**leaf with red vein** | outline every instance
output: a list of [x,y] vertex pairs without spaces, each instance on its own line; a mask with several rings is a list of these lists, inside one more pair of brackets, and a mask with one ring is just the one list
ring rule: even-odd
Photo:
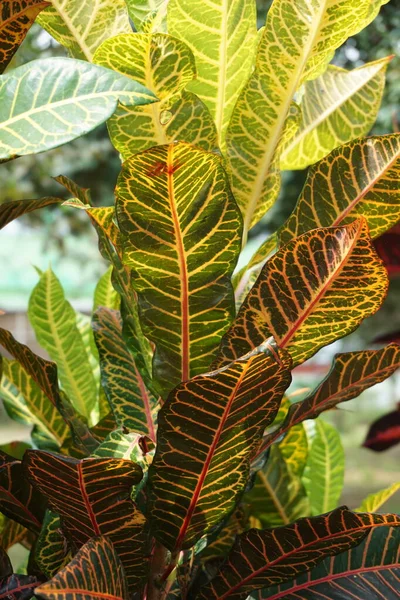
[[146,574],[146,563],[144,559],[144,534],[143,530],[145,519],[130,499],[131,487],[140,482],[142,475],[142,468],[129,460],[106,458],[89,458],[80,460],[42,451],[31,450],[26,452],[24,460],[25,471],[34,486],[47,498],[50,508],[61,516],[63,528],[78,549],[93,536],[106,535],[111,539],[123,563],[130,587],[138,586]]
[[106,537],[95,537],[86,543],[70,563],[49,581],[41,585],[36,590],[36,594],[45,600],[130,600],[123,565],[110,539]]
[[[241,241],[241,218],[230,188],[220,157],[183,143],[154,147],[131,157],[124,164],[116,189],[116,213],[123,240],[123,263],[132,269],[132,283],[137,293],[144,333],[156,346],[152,374],[164,397],[179,383],[207,370],[214,357],[221,338],[229,326],[235,311],[231,276],[236,263]],[[160,162],[166,167],[154,170]]]
[[301,519],[289,526],[263,530],[251,529],[237,537],[235,544],[226,560],[210,583],[202,588],[196,596],[196,600],[245,600],[253,590],[280,584],[312,569],[328,555],[333,556],[345,551],[360,543],[374,527],[393,525],[400,526],[400,516],[392,514],[382,515],[366,513],[354,513],[343,506],[323,516]]
[[400,406],[395,410],[379,418],[371,425],[362,447],[378,452],[386,450],[400,443]]
[[1,451],[0,452],[0,512],[19,523],[31,531],[37,534],[40,530],[45,510],[45,503],[43,497],[39,494],[35,492],[30,483],[24,475],[21,461],[14,458]]
[[250,596],[256,600],[309,600],[314,597],[323,600],[338,600],[344,598],[366,600],[397,600],[400,596],[400,530],[394,527],[378,527],[372,529],[368,535],[359,545],[344,553],[324,559],[319,565],[310,571],[299,576],[294,580],[275,587],[255,592]]
[[365,220],[359,219],[345,226],[319,229],[306,233],[295,239],[279,250],[264,266],[256,282],[246,298],[233,325],[222,340],[219,357],[215,364],[221,366],[243,355],[272,335],[281,348],[286,348],[292,356],[294,366],[303,362],[314,354],[322,347],[352,332],[364,319],[377,311],[386,295],[388,280],[386,270],[373,249]]
[[275,343],[264,344],[248,355],[219,370],[197,376],[175,388],[159,413],[158,443],[155,457],[149,471],[149,482],[151,493],[151,509],[152,526],[155,537],[171,551],[190,547],[229,514],[246,485],[249,475],[249,460],[259,444],[263,431],[275,418],[284,392],[291,380],[289,370],[291,362],[286,352],[278,350]]
[[259,453],[263,453],[270,445],[288,431],[291,427],[308,419],[314,419],[324,411],[332,409],[338,404],[355,398],[365,390],[383,381],[393,374],[400,366],[400,347],[395,344],[391,344],[379,350],[371,351],[371,350],[338,354],[336,355],[331,369],[327,376],[317,388],[302,401],[292,404],[282,424],[276,430],[264,437]]
[[155,420],[157,405],[157,401],[147,389],[135,363],[134,358],[125,343],[122,333],[122,321],[119,311],[101,307],[94,313],[92,323],[95,339],[99,352],[102,385],[119,426],[131,431],[146,435],[155,441]]
[[280,231],[280,240],[283,245],[307,231],[320,227],[328,227],[346,224],[361,216],[367,220],[371,237],[375,238],[391,228],[399,219],[399,209],[400,193],[398,183],[400,172],[400,133],[381,136],[375,136],[353,141],[337,148],[325,158],[310,168],[306,182],[293,212]]

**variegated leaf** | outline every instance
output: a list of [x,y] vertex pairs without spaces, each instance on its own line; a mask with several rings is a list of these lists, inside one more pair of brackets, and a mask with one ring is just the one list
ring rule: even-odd
[[348,223],[361,215],[367,220],[371,237],[377,237],[397,222],[400,217],[400,193],[398,183],[400,172],[400,133],[381,136],[376,136],[352,142],[338,148],[328,156],[310,169],[306,182],[293,213],[279,231],[281,244],[287,244],[291,239],[317,227],[329,227]]
[[62,526],[59,515],[47,509],[43,522],[42,528],[35,546],[35,561],[41,572],[45,574],[47,578],[52,578],[58,571],[69,563],[71,559],[71,553],[66,538],[62,532],[61,526]]
[[268,13],[267,20],[257,51],[255,70],[241,92],[233,112],[226,138],[228,160],[234,194],[242,210],[245,234],[265,213],[271,206],[278,194],[280,185],[279,164],[279,145],[283,136],[295,93],[304,81],[314,78],[324,70],[334,51],[351,35],[362,28],[371,0],[350,1],[338,0],[316,0],[312,2],[305,0],[275,0]]
[[398,482],[386,488],[374,493],[367,496],[356,510],[358,512],[374,512],[378,510],[395,494],[400,490],[400,483]]
[[165,397],[176,384],[208,369],[222,336],[228,327],[234,313],[233,291],[230,279],[239,252],[241,227],[240,215],[232,195],[219,157],[199,150],[186,144],[179,143],[155,148],[132,157],[124,165],[116,189],[117,202],[116,207],[118,222],[123,238],[123,262],[132,272],[132,284],[137,292],[143,332],[156,346],[153,362],[153,378]]
[[154,534],[159,541],[172,551],[191,547],[232,510],[238,497],[243,491],[249,476],[249,460],[258,446],[262,433],[275,417],[283,394],[290,382],[290,360],[286,353],[279,353],[275,345],[266,344],[248,355],[217,371],[197,376],[173,390],[159,414],[158,440],[156,454],[149,473],[149,481],[151,493],[151,514]]
[[300,104],[302,119],[300,127],[282,151],[281,158],[281,170],[302,169],[322,159],[336,147],[367,134],[374,123],[381,103],[385,82],[385,74],[387,66],[392,57],[387,57],[350,71],[331,65],[319,78],[306,82],[302,91]]

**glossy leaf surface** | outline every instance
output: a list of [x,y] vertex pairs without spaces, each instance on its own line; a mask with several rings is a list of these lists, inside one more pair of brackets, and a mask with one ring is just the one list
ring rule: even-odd
[[55,274],[49,269],[41,274],[39,282],[33,290],[29,301],[28,316],[40,344],[57,364],[58,372],[61,383],[75,409],[88,419],[97,401],[96,384],[82,336],[78,329],[76,312],[65,298],[62,286]]
[[159,10],[162,5],[165,4],[165,0],[126,0],[126,2],[129,14],[137,29],[142,30],[150,16]]
[[219,0],[208,2],[206,9],[201,3],[197,4],[189,0],[170,0],[168,4],[168,30],[170,34],[184,41],[192,51],[196,59],[197,79],[188,84],[188,90],[195,93],[207,106],[216,124],[219,138],[219,145],[223,146],[226,129],[241,87],[249,77],[253,55],[253,46],[256,41],[256,17],[255,4],[250,0],[230,0],[226,2]]
[[49,2],[42,0],[3,0],[1,4],[0,11],[0,74],[4,71],[22,42],[38,14],[45,8],[49,6]]
[[293,128],[286,120],[291,110],[294,94],[303,81],[314,78],[324,70],[334,51],[351,35],[361,28],[370,4],[369,0],[345,2],[341,0],[318,0],[311,3],[306,0],[279,0],[274,2],[268,12],[266,25],[257,50],[255,70],[241,92],[234,109],[227,133],[227,154],[232,180],[233,191],[244,216],[244,227],[246,231],[259,220],[271,206],[278,194],[280,185],[278,148],[286,127]]
[[0,510],[3,514],[19,523],[30,530],[36,533],[40,531],[45,509],[43,498],[35,492],[29,482],[24,476],[21,461],[18,460],[0,451]]
[[379,350],[343,353],[336,355],[331,369],[327,376],[319,386],[301,402],[297,402],[292,404],[284,421],[278,429],[264,438],[263,446],[264,450],[273,442],[292,427],[307,419],[314,419],[325,410],[331,409],[341,402],[345,402],[354,398],[370,387],[384,380],[395,372],[400,367],[400,348],[395,344],[391,344]]
[[106,39],[124,32],[131,32],[125,0],[85,0],[84,4],[79,0],[51,0],[51,6],[44,11],[38,20],[41,26],[49,32],[62,46],[66,47],[73,57],[91,61],[96,48]]
[[240,215],[230,191],[219,157],[180,143],[175,145],[161,146],[132,157],[125,163],[117,185],[117,218],[123,237],[123,263],[132,270],[132,284],[137,292],[143,332],[156,346],[153,362],[153,375],[164,396],[178,383],[208,369],[221,338],[234,314],[233,291],[230,278],[236,262],[240,244]]
[[1,229],[14,220],[25,214],[36,210],[40,208],[60,203],[64,200],[56,197],[45,197],[41,199],[16,200],[8,202],[3,202],[0,206],[0,229]]
[[[265,264],[257,281],[249,293],[241,308],[233,325],[222,341],[218,364],[223,364],[245,353],[272,335],[281,348],[286,348],[292,356],[294,366],[299,364],[314,354],[320,348],[353,331],[364,319],[377,311],[385,296],[388,284],[386,271],[373,249],[365,221],[361,219],[343,227],[313,230],[290,242],[280,250]],[[368,287],[368,295],[364,294]]]
[[349,71],[332,65],[318,78],[305,83],[300,104],[302,118],[299,129],[281,152],[281,166],[282,170],[302,169],[322,159],[336,147],[367,134],[376,120],[384,89],[386,68],[392,57],[388,57]]
[[369,429],[365,440],[362,446],[377,452],[382,452],[400,443],[400,410],[398,406],[397,410],[392,411],[384,415],[373,422]]
[[128,105],[149,103],[155,100],[152,93],[135,81],[98,66],[79,61],[59,57],[33,61],[1,76],[0,81],[0,159],[5,159],[20,155],[36,153],[59,146],[90,131],[108,119],[116,109],[118,101]]
[[377,136],[349,143],[336,149],[328,156],[310,169],[306,182],[293,213],[280,232],[281,243],[285,244],[306,231],[319,227],[329,227],[349,223],[361,215],[367,220],[371,237],[376,237],[388,229],[400,219],[400,193],[397,183],[400,171],[400,133],[383,136]]
[[[79,460],[51,453],[31,450],[25,454],[24,463],[26,472],[31,482],[47,499],[51,509],[59,514],[62,518],[63,527],[78,548],[84,544],[92,537],[106,534],[111,540],[124,566],[130,586],[138,585],[145,573],[146,567],[143,551],[143,535],[144,517],[135,507],[130,498],[131,487],[140,481],[142,476],[142,469],[130,460],[94,458]],[[70,490],[74,490],[74,495],[70,496]]]
[[310,600],[314,598],[329,598],[329,600],[341,600],[345,598],[368,600],[397,600],[399,596],[400,558],[400,531],[393,527],[377,527],[372,530],[361,544],[344,553],[325,559],[314,569],[297,577],[293,582],[288,582],[276,587],[253,593],[250,597],[258,600]]
[[333,556],[342,552],[361,542],[373,526],[400,525],[400,517],[393,515],[356,514],[342,507],[330,513],[317,517],[302,519],[291,525],[269,530],[252,529],[237,537],[235,544],[227,559],[210,583],[202,588],[196,596],[196,600],[245,600],[252,590],[281,583],[315,566],[327,555]]
[[249,460],[257,446],[264,430],[275,418],[283,394],[290,382],[290,360],[286,354],[278,354],[276,348],[267,344],[250,354],[220,370],[198,376],[179,386],[172,392],[159,414],[158,443],[155,457],[150,470],[150,482],[152,497],[152,514],[154,535],[170,550],[190,547],[233,509],[235,501],[246,485],[249,474]]
[[306,467],[304,473],[303,481],[307,491],[311,506],[311,514],[315,515],[322,514],[331,510],[338,506],[341,495],[344,482],[344,474],[345,458],[340,436],[335,427],[319,419],[316,422],[316,430],[310,448]]
[[92,600],[96,599],[105,600],[128,600],[129,596],[123,565],[110,539],[106,537],[95,537],[87,542],[69,564],[49,581],[41,585],[36,591],[39,597],[48,600]]
[[94,313],[92,322],[96,343],[99,350],[102,384],[118,425],[131,431],[146,435],[155,441],[155,411],[157,403],[155,399],[147,389],[137,368],[133,357],[126,345],[122,335],[122,324],[120,312],[102,307]]
[[94,292],[93,311],[94,312],[100,307],[104,307],[116,310],[120,309],[120,299],[112,284],[112,267],[110,266],[104,274],[99,279]]

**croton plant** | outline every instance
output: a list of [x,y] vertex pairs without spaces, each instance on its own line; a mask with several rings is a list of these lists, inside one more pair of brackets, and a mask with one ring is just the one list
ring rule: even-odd
[[[123,161],[112,206],[100,207],[87,191],[62,175],[55,178],[69,192],[70,200],[54,197],[4,202],[0,207],[1,226],[30,211],[62,202],[72,210],[84,211],[96,230],[100,251],[109,267],[96,286],[92,315],[80,314],[67,302],[60,282],[51,269],[41,271],[29,302],[29,320],[48,359],[38,355],[1,328],[2,362],[1,396],[9,416],[32,427],[31,441],[3,446],[0,456],[1,551],[0,598],[64,600],[362,599],[371,600],[400,598],[400,515],[375,512],[400,484],[370,496],[358,507],[339,506],[345,465],[339,433],[319,415],[391,376],[400,365],[400,349],[396,343],[337,355],[326,378],[304,398],[288,393],[292,371],[325,346],[350,333],[380,308],[388,287],[387,272],[372,243],[400,220],[400,134],[366,137],[378,111],[390,56],[348,71],[329,64],[336,49],[374,19],[385,0],[273,0],[264,28],[257,31],[254,0],[17,0],[1,0],[0,159],[6,161],[59,146],[107,121],[110,139]],[[311,167],[292,216],[248,258],[247,243],[249,231],[273,205],[280,190],[280,171]],[[68,52],[69,56],[36,60],[14,69],[9,63],[35,18]],[[6,552],[17,543],[29,550],[29,561],[14,570]]]

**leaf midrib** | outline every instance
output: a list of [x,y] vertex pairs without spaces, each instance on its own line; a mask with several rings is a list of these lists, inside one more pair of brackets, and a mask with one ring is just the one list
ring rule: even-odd
[[285,510],[271,486],[267,478],[261,469],[258,473],[258,475],[271,498],[284,524],[286,525],[290,523],[290,519],[288,517]]
[[[299,85],[303,73],[321,28],[322,22],[326,9],[327,0],[325,0],[321,5],[316,17],[318,20],[318,27],[316,27],[314,33],[311,33],[306,44],[303,49],[301,61],[297,61],[292,77],[290,79],[290,84],[285,90],[286,96],[284,101],[279,108],[279,116],[272,130],[272,135],[269,136],[269,142],[258,169],[258,175],[252,187],[252,194],[250,197],[244,217],[244,232],[246,237],[246,232],[250,229],[253,216],[258,202],[261,196],[264,183],[268,175],[268,171],[280,139],[281,135],[288,112],[295,93]],[[257,70],[253,77],[258,75]]]
[[[373,79],[383,68],[387,66],[387,63],[381,63],[378,67],[367,79],[359,83],[359,85],[354,88],[338,101],[319,114],[317,118],[311,122],[308,126],[303,129],[299,129],[297,134],[292,139],[283,151],[280,157],[281,162],[284,162],[288,155],[308,134],[312,132],[325,120],[333,113],[342,106]],[[367,64],[366,66],[359,69],[359,70],[367,68]],[[348,75],[353,71],[347,71]],[[368,68],[372,68],[370,64]]]
[[[61,19],[65,24],[70,32],[72,37],[78,45],[85,57],[88,62],[92,62],[91,61],[93,54],[90,49],[83,41],[79,35],[77,30],[73,23],[72,19],[69,16],[67,11],[63,11],[60,6],[60,2],[53,0],[52,2],[52,6]],[[68,3],[65,4],[68,5]]]

